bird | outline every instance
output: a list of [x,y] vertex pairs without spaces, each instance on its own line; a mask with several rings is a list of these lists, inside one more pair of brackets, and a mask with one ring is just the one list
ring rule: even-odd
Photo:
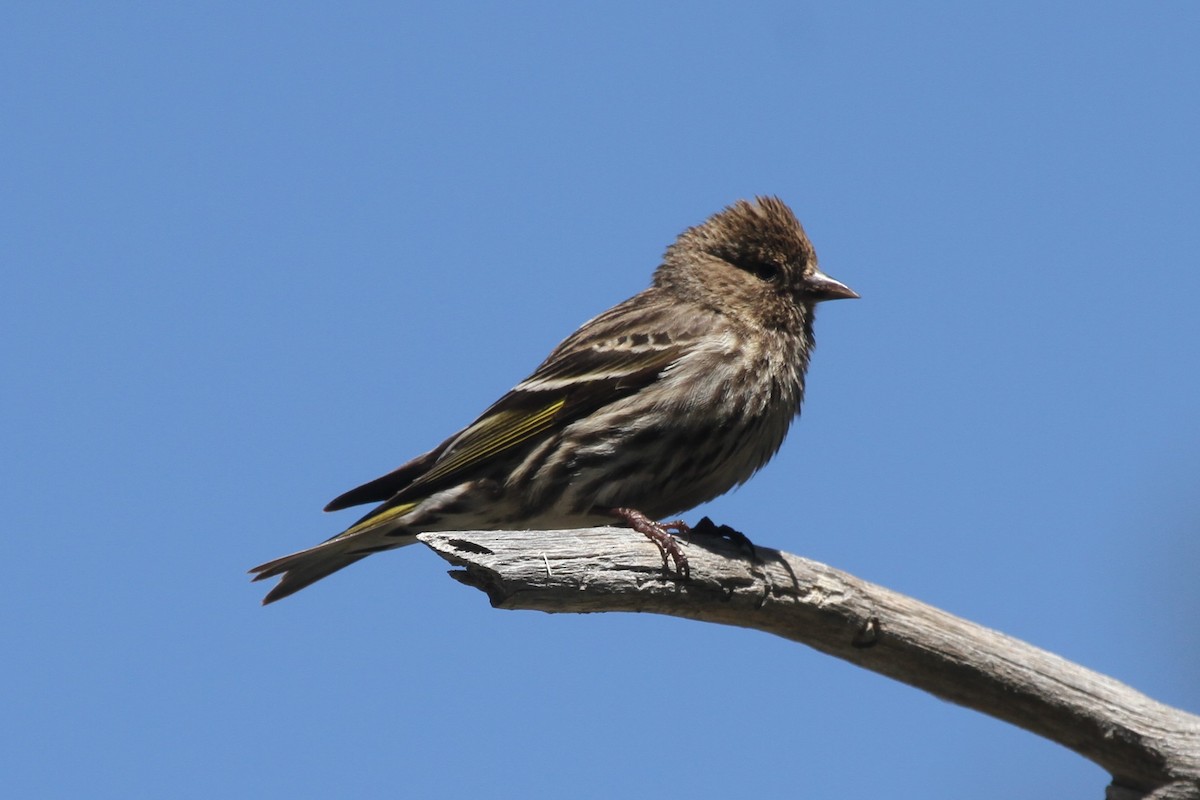
[[688,530],[682,521],[658,523],[742,485],[777,453],[801,408],[814,337],[815,306],[824,301],[860,297],[850,287],[821,272],[813,246],[793,211],[776,196],[738,200],[682,233],[667,248],[648,288],[588,321],[559,344],[535,370],[459,432],[388,473],[335,497],[324,509],[329,512],[369,503],[379,504],[345,530],[318,545],[253,567],[254,581],[281,577],[261,602],[270,604],[374,553],[414,544],[418,533],[451,530],[551,530],[592,527],[621,521],[658,545],[666,571],[669,555],[679,576],[686,578],[691,570],[671,534]]

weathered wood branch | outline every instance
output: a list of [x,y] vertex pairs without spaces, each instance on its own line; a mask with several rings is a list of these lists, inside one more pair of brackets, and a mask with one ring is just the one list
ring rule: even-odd
[[1119,682],[1040,649],[827,566],[780,551],[735,544],[714,535],[696,536],[685,547],[692,571],[689,581],[664,573],[657,549],[643,537],[623,527],[534,532],[492,531],[425,533],[418,538],[460,569],[449,572],[458,581],[485,591],[495,607],[560,612],[633,611],[659,613],[762,630],[796,641],[1013,724],[1068,747],[1106,769],[1114,778],[1107,791],[1110,800],[1185,798],[1200,800],[1200,717],[1160,703]]

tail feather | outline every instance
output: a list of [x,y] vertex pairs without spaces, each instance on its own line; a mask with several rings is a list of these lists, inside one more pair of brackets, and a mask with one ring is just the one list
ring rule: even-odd
[[254,567],[250,571],[256,581],[282,576],[281,581],[264,597],[262,604],[266,605],[288,596],[360,560],[370,554],[411,544],[416,539],[409,537],[380,539],[377,535],[367,541],[361,535],[342,538],[335,538],[308,549],[284,556]]

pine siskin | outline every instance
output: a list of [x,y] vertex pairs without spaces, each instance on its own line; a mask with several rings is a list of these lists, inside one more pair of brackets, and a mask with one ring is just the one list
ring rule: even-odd
[[339,496],[325,508],[330,511],[366,503],[382,503],[348,529],[318,546],[254,567],[255,580],[283,576],[262,602],[276,601],[372,553],[413,544],[417,533],[438,530],[579,528],[623,520],[652,539],[683,575],[687,564],[666,530],[683,524],[658,525],[650,521],[680,513],[745,482],[776,453],[800,408],[813,340],[814,310],[819,301],[859,296],[818,269],[816,254],[794,213],[776,197],[758,197],[754,202],[740,201],[680,235],[667,250],[649,288],[586,323],[551,352],[534,373],[501,398],[469,426],[394,471]]

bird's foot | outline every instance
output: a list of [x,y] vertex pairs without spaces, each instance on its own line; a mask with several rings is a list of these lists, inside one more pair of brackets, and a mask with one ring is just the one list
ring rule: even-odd
[[756,547],[745,534],[727,525],[718,525],[706,516],[702,518],[696,525],[691,528],[692,533],[699,536],[709,536],[719,538],[736,546],[752,559],[757,559]]
[[663,563],[663,570],[670,573],[669,558],[674,564],[676,575],[686,580],[690,577],[690,568],[685,554],[672,534],[687,535],[691,529],[683,520],[661,523],[652,520],[641,512],[630,508],[614,508],[610,512],[630,527],[644,535],[658,547]]

